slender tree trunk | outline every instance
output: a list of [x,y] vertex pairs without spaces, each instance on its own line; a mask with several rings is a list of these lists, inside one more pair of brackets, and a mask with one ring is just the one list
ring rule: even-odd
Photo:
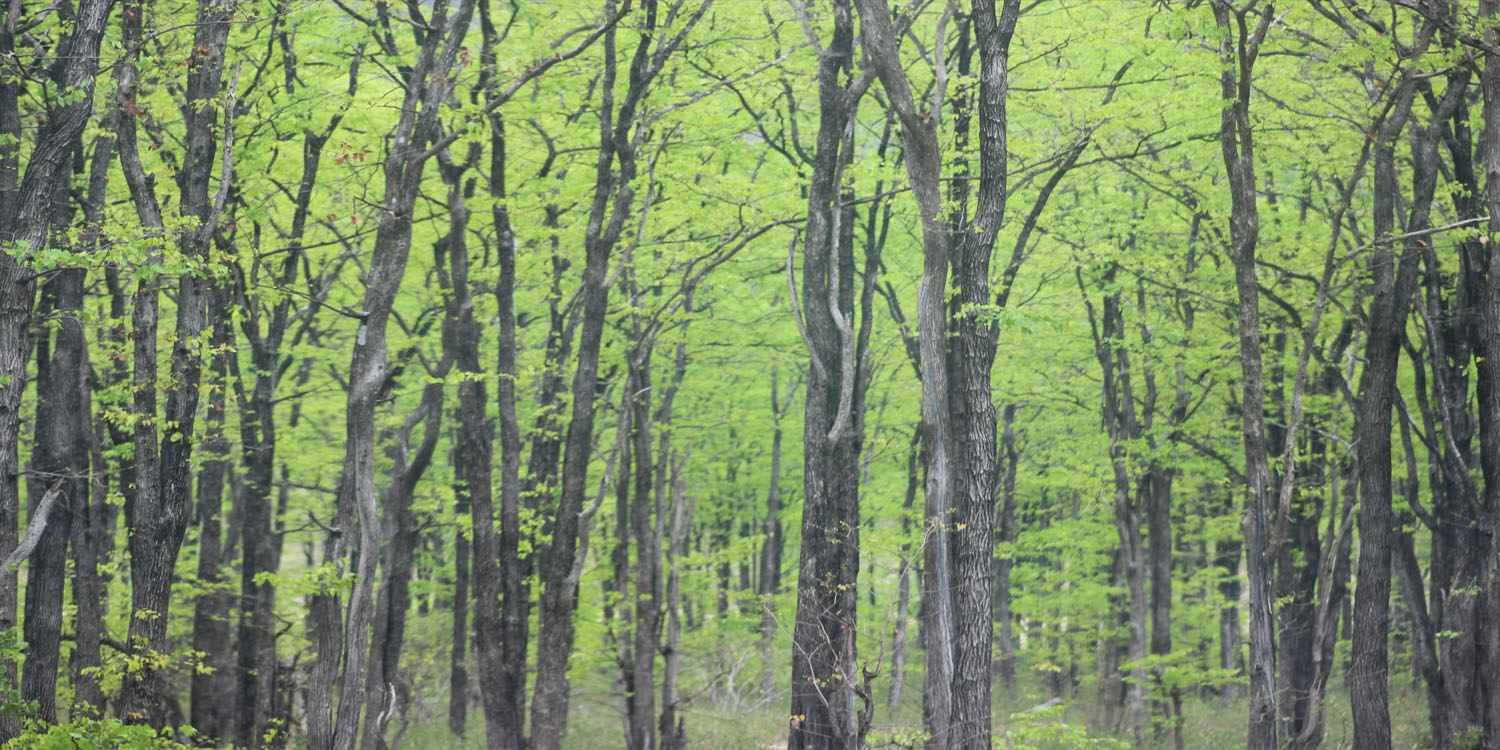
[[[441,430],[443,387],[439,381],[424,386],[420,405],[407,419],[398,433],[393,436],[389,452],[392,462],[391,483],[382,493],[384,538],[383,565],[386,571],[378,596],[371,646],[371,662],[365,697],[366,705],[361,747],[365,750],[384,750],[392,746],[386,739],[389,724],[407,701],[410,686],[401,678],[400,661],[405,642],[406,617],[411,605],[412,568],[420,530],[411,506],[415,487],[430,463]],[[451,214],[450,221],[455,230],[440,244],[451,243],[455,234],[461,238],[466,220],[461,209]],[[410,433],[419,421],[423,425],[423,438],[413,451],[410,445]],[[445,356],[438,369],[430,376],[441,381],[453,361]]]
[[1000,444],[1001,477],[996,526],[997,542],[1003,549],[995,558],[994,602],[999,654],[997,668],[1002,688],[1008,692],[1016,690],[1016,657],[1012,610],[1011,577],[1016,562],[1012,548],[1017,539],[1017,531],[1015,514],[1017,501],[1015,489],[1018,464],[1015,429],[1016,404],[1007,404],[1003,412],[1003,428]]
[[[1500,532],[1500,295],[1494,287],[1500,279],[1500,252],[1493,238],[1500,236],[1500,56],[1486,51],[1481,80],[1484,128],[1482,147],[1490,241],[1484,245],[1484,272],[1488,278],[1480,301],[1475,350],[1478,363],[1476,385],[1479,401],[1480,462],[1485,484],[1480,528],[1491,536],[1490,549],[1484,563],[1480,621],[1487,623],[1479,639],[1484,673],[1490,680],[1500,667],[1500,572],[1500,546],[1494,541]],[[1500,690],[1485,690],[1482,707],[1484,733],[1489,747],[1500,746]],[[1490,25],[1500,13],[1500,2],[1484,0],[1480,4],[1481,21]],[[1486,27],[1485,40],[1493,44],[1499,36],[1492,27]]]
[[[172,580],[191,511],[191,460],[203,362],[198,340],[205,331],[209,280],[191,272],[180,278],[176,299],[175,339],[171,351],[171,388],[167,389],[156,469],[158,476],[150,493],[143,484],[131,519],[130,545],[132,590],[131,645],[152,654],[166,654]],[[210,240],[222,211],[229,180],[228,159],[234,91],[230,92],[226,115],[226,159],[217,196],[210,195],[210,182],[220,157],[217,151],[218,101],[232,10],[221,0],[201,0],[194,34],[195,64],[189,68],[185,88],[184,116],[186,129],[183,165],[178,175],[181,213],[197,220],[197,228],[183,233],[178,246],[182,255],[206,264]],[[160,728],[166,724],[171,691],[166,672],[148,661],[141,679],[126,681],[121,700],[121,712],[126,718]],[[141,172],[134,133],[121,132],[120,141],[127,180],[145,226],[160,227],[160,210],[152,179]],[[155,343],[143,352],[140,338],[157,334],[156,282],[151,281],[138,297],[148,308],[137,330],[137,359],[137,387],[155,388]],[[126,37],[139,36],[141,19],[126,14]],[[138,453],[142,442],[155,436],[155,426],[137,429]],[[154,420],[155,396],[137,412]],[[119,118],[134,130],[134,112]],[[127,90],[133,100],[136,91],[133,80]]]
[[[682,27],[656,41],[658,25],[668,19],[658,18],[656,0],[643,0],[638,38],[628,69],[628,87],[617,102],[616,27],[611,23],[602,33],[603,67],[600,86],[599,151],[595,162],[593,194],[584,237],[584,264],[579,299],[581,314],[576,363],[571,389],[572,412],[566,433],[560,497],[550,547],[539,571],[542,588],[535,690],[531,708],[532,750],[557,750],[561,744],[569,709],[569,685],[567,671],[574,639],[573,615],[582,560],[575,559],[587,545],[587,528],[582,522],[592,446],[600,351],[608,303],[608,272],[612,255],[635,204],[636,155],[648,133],[641,127],[640,105],[664,63],[711,6],[705,3],[677,20]],[[606,3],[607,17],[616,17],[616,4]]]
[[685,498],[684,481],[681,471],[690,454],[685,452],[681,459],[671,463],[671,509],[665,565],[667,572],[665,590],[666,617],[665,634],[662,645],[664,658],[661,700],[662,709],[658,730],[661,741],[660,750],[684,750],[685,738],[681,720],[678,715],[680,704],[678,682],[682,656],[680,651],[682,635],[681,559],[688,554],[687,535],[692,522],[690,505]]
[[1230,237],[1238,299],[1237,324],[1241,370],[1241,416],[1248,496],[1243,525],[1250,608],[1250,702],[1247,741],[1247,750],[1274,750],[1278,747],[1276,695],[1276,647],[1272,585],[1272,560],[1268,558],[1270,537],[1270,474],[1265,417],[1265,389],[1262,356],[1259,287],[1256,253],[1261,221],[1257,203],[1253,132],[1250,114],[1251,74],[1262,41],[1274,15],[1270,8],[1253,3],[1239,9],[1219,0],[1211,6],[1220,31],[1221,93],[1226,105],[1222,108],[1219,137],[1231,195]]
[[[912,574],[916,559],[912,553],[912,545],[908,542],[902,542],[894,631],[892,639],[892,680],[888,701],[888,708],[893,711],[899,707],[904,686],[907,656]],[[921,431],[914,428],[909,449],[907,464],[907,484],[904,498],[901,525],[903,539],[912,533],[912,518],[916,497],[922,481],[919,467],[924,465],[921,443]]]
[[[380,528],[374,484],[375,404],[390,389],[385,330],[406,268],[411,242],[413,215],[431,145],[438,137],[438,115],[453,90],[460,49],[474,10],[475,0],[439,1],[430,10],[418,62],[407,77],[400,119],[387,140],[389,151],[384,164],[384,200],[366,277],[363,309],[349,368],[349,389],[346,407],[346,448],[335,531],[330,546],[330,560],[340,564],[347,553],[356,551],[355,582],[348,599],[345,633],[333,651],[320,650],[309,692],[309,750],[351,750],[357,742],[368,674],[370,632],[380,541]],[[338,628],[336,619],[329,616],[338,603],[324,601],[322,636],[327,639]],[[332,703],[334,694],[339,696],[336,723]]]
[[231,737],[235,692],[230,621],[233,603],[224,570],[231,561],[232,543],[225,545],[223,498],[229,463],[230,443],[224,433],[228,371],[227,360],[232,351],[233,337],[225,289],[215,289],[211,292],[210,317],[214,322],[212,342],[214,353],[211,368],[203,448],[204,458],[198,477],[199,554],[197,576],[199,583],[208,590],[195,601],[193,624],[193,651],[203,654],[201,661],[209,670],[196,670],[191,681],[190,721],[208,746]]
[[[770,397],[773,425],[770,465],[765,514],[761,529],[764,537],[761,549],[759,591],[762,609],[760,626],[762,671],[760,691],[762,703],[769,706],[773,700],[775,678],[773,647],[778,626],[772,597],[779,593],[782,549],[781,502],[781,478],[783,431],[781,420],[786,410],[778,398],[779,368],[773,365],[771,376]],[[787,393],[789,407],[792,392]]]

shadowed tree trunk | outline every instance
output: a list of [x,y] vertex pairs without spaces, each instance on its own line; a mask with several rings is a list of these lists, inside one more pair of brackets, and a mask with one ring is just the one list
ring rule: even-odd
[[[113,0],[83,0],[67,6],[71,24],[48,74],[60,95],[48,102],[38,121],[37,136],[21,169],[22,138],[21,100],[26,84],[16,72],[0,79],[0,214],[6,225],[0,229],[0,556],[9,557],[18,544],[20,412],[30,348],[27,330],[32,321],[36,276],[29,264],[48,244],[56,197],[63,195],[71,174],[71,164],[92,111],[94,85],[99,62],[99,49]],[[31,18],[22,18],[23,5],[14,2],[0,12],[0,56],[18,61],[17,50],[19,28]],[[68,418],[75,423],[87,417],[81,414],[82,358],[58,364],[79,369],[65,377],[78,383],[59,385],[65,391],[50,399],[57,407],[73,409]],[[12,569],[0,571],[0,631],[18,626],[16,572]],[[0,717],[0,742],[12,739],[20,730],[17,716]],[[52,656],[47,676],[34,668],[33,689],[55,683],[57,660]],[[76,509],[86,502],[87,485],[75,481],[68,504]],[[16,684],[16,665],[6,664],[3,681],[8,687]],[[39,667],[47,665],[49,647],[39,642]],[[81,348],[67,344],[59,356],[72,357],[82,354]],[[66,532],[49,546],[65,553],[68,536]],[[76,325],[65,325],[64,340],[83,333]],[[80,388],[77,401],[68,405],[67,389]],[[64,275],[77,278],[68,284],[82,285],[81,272],[65,271]],[[79,460],[77,452],[55,457],[73,464]],[[56,594],[47,593],[60,602],[62,580],[58,580]],[[87,471],[85,464],[71,467],[74,471]]]
[[[1356,746],[1378,750],[1391,747],[1388,680],[1389,602],[1393,543],[1391,417],[1402,338],[1422,256],[1415,240],[1403,243],[1399,265],[1388,244],[1376,244],[1368,260],[1371,282],[1364,370],[1359,379],[1355,429],[1359,499],[1358,529],[1361,540],[1354,605],[1354,633],[1349,680]],[[1401,196],[1393,148],[1409,117],[1412,95],[1409,84],[1396,103],[1397,109],[1381,131],[1374,149],[1374,235],[1380,239],[1395,233],[1395,208]],[[1405,228],[1411,232],[1426,229],[1436,183],[1436,128],[1447,115],[1438,115],[1431,129],[1413,129],[1413,168],[1411,213]],[[1426,24],[1414,55],[1420,55],[1434,31]]]
[[[473,13],[475,0],[437,1],[428,12],[428,28],[415,32],[419,48],[417,63],[405,77],[400,118],[387,139],[388,154],[383,164],[384,193],[374,245],[369,257],[362,311],[348,372],[349,389],[346,406],[346,451],[339,492],[338,513],[329,543],[328,559],[341,573],[345,555],[355,554],[354,583],[347,605],[346,629],[338,626],[338,594],[321,593],[314,604],[321,643],[309,685],[308,738],[310,750],[352,750],[358,739],[368,674],[370,627],[374,615],[373,598],[380,547],[380,524],[374,487],[375,405],[390,388],[386,344],[386,329],[409,256],[415,207],[427,162],[440,135],[440,113],[454,87],[461,45]],[[389,41],[389,16],[383,16],[377,35]],[[336,722],[333,700],[338,695]]]
[[1270,471],[1265,418],[1265,390],[1258,274],[1256,253],[1261,221],[1257,204],[1253,130],[1250,117],[1251,72],[1274,14],[1271,9],[1255,1],[1239,9],[1217,0],[1211,6],[1220,34],[1220,92],[1227,105],[1222,109],[1218,134],[1231,196],[1230,237],[1238,304],[1236,312],[1241,370],[1240,410],[1248,497],[1243,523],[1250,613],[1248,750],[1277,750],[1276,662],[1272,584],[1272,560],[1268,557],[1270,536]]
[[[34,444],[29,482],[31,514],[36,514],[45,495],[52,489],[61,493],[29,558],[23,636],[27,646],[21,685],[21,697],[37,703],[39,718],[49,723],[57,722],[56,689],[63,621],[63,595],[66,582],[67,550],[73,521],[88,501],[90,461],[87,436],[89,416],[83,411],[86,339],[78,314],[83,304],[85,273],[84,268],[64,269],[43,286],[36,318],[57,321],[56,336],[49,334],[50,325],[35,330],[37,399]],[[49,209],[54,242],[64,242],[73,210],[61,182]]]
[[[902,65],[890,9],[883,0],[858,0],[863,48],[900,123],[909,183],[921,214],[924,269],[919,289],[918,310],[928,529],[923,581],[926,660],[924,719],[929,748],[988,748],[991,742],[992,610],[990,581],[997,483],[996,418],[989,383],[998,331],[990,315],[1002,308],[1024,255],[1024,240],[1016,249],[992,298],[989,273],[993,248],[1004,216],[1007,190],[1006,108],[1010,42],[1021,10],[1018,0],[977,0],[958,19],[955,61],[959,75],[977,77],[979,85],[959,87],[951,100],[947,92],[947,25],[954,6],[949,4],[938,21],[934,51],[936,75],[930,104],[918,102]],[[955,159],[950,183],[943,185],[944,156],[937,129],[944,109],[952,111]],[[978,175],[974,175],[969,147],[977,128]],[[948,299],[950,269],[954,294]],[[1032,211],[1040,214],[1044,197]]]
[[[854,118],[870,78],[841,83],[851,75],[854,49],[854,22],[848,1],[833,2],[834,32],[818,59],[819,122],[808,190],[807,222],[803,232],[803,286],[794,300],[810,360],[804,412],[804,486],[796,620],[793,633],[791,723],[788,747],[794,750],[852,750],[860,745],[864,731],[855,692],[859,678],[855,645],[860,512],[859,507],[860,454],[864,438],[864,401],[870,375],[865,355],[870,319],[871,276],[878,258],[867,256],[864,279],[857,276],[854,258],[855,210],[841,175],[854,156]],[[855,310],[857,287],[864,282],[858,320]]]
[[[412,569],[419,532],[417,520],[412,510],[412,501],[416,486],[429,465],[438,440],[442,422],[443,380],[453,361],[446,356],[430,376],[435,381],[424,386],[420,403],[399,429],[391,431],[388,453],[392,461],[390,484],[382,491],[384,549],[383,564],[386,573],[379,591],[371,641],[371,660],[367,685],[362,747],[366,750],[385,750],[393,745],[387,742],[387,727],[408,701],[410,688],[400,674],[400,661],[405,642],[406,616],[411,604]],[[451,233],[439,245],[452,243],[456,234],[461,246],[465,222],[458,216],[464,216],[460,202],[459,209],[450,214]],[[414,449],[411,445],[411,432],[420,422],[423,431],[421,441]],[[443,255],[440,246],[434,254]]]
[[[191,459],[203,363],[198,341],[206,329],[209,282],[202,270],[181,276],[176,297],[175,335],[171,353],[170,388],[166,389],[159,448],[153,447],[156,478],[149,485],[143,481],[133,511],[126,514],[132,529],[130,536],[132,611],[129,634],[131,647],[152,654],[166,654],[172,579],[191,511]],[[185,129],[183,164],[178,174],[179,212],[196,220],[196,228],[181,233],[178,252],[206,269],[210,242],[228,194],[233,135],[234,86],[227,92],[223,163],[216,194],[210,194],[210,185],[218,160],[218,103],[232,10],[224,0],[200,0],[195,27],[193,64],[188,67],[182,109]],[[120,85],[127,104],[119,113],[121,162],[142,224],[152,230],[163,226],[153,177],[143,171],[134,137],[136,81],[129,73]],[[165,725],[172,692],[166,671],[148,658],[139,678],[125,681],[119,712],[129,721],[138,721],[159,728]],[[157,334],[158,281],[150,280],[138,290],[136,320],[136,387],[155,390],[155,344],[142,341]],[[124,15],[126,40],[142,39],[142,7],[130,2]],[[139,458],[145,443],[157,437],[153,424],[136,426],[138,465],[142,481],[151,464]],[[155,421],[156,397],[137,394],[137,412],[144,420]]]
[[193,650],[202,654],[201,661],[209,671],[195,670],[191,683],[190,723],[199,732],[204,744],[214,744],[231,737],[235,692],[230,622],[234,602],[224,570],[232,561],[232,536],[226,539],[224,532],[223,496],[228,472],[230,444],[224,433],[228,371],[227,359],[232,352],[233,336],[225,288],[211,290],[210,319],[214,321],[212,343],[213,351],[203,446],[204,459],[198,477],[199,554],[197,576],[199,584],[209,589],[195,601],[193,624]]

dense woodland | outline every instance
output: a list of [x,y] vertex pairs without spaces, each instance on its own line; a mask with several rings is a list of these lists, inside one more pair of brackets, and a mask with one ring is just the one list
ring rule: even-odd
[[1500,748],[1500,0],[362,0],[7,0],[0,9],[0,731],[8,747],[460,748],[928,748]]

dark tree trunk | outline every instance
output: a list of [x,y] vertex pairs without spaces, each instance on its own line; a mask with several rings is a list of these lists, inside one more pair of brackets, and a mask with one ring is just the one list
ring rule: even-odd
[[[1154,404],[1152,397],[1143,401],[1144,414],[1137,413],[1129,354],[1124,345],[1124,325],[1120,292],[1107,292],[1101,304],[1101,315],[1096,315],[1079,269],[1077,273],[1080,292],[1088,312],[1096,357],[1101,369],[1103,423],[1109,440],[1110,465],[1112,470],[1114,524],[1120,545],[1115,561],[1126,592],[1126,623],[1128,635],[1125,658],[1131,664],[1123,689],[1131,730],[1137,745],[1143,744],[1149,719],[1146,704],[1147,672],[1142,665],[1148,653],[1147,627],[1148,621],[1146,540],[1142,532],[1143,503],[1148,502],[1149,476],[1140,477],[1141,492],[1136,492],[1128,464],[1127,442],[1141,440],[1143,425],[1149,422]],[[1114,284],[1116,269],[1111,267],[1100,282],[1106,287]]]
[[[388,153],[383,165],[384,187],[383,205],[366,276],[363,311],[350,361],[346,410],[346,452],[339,493],[338,514],[330,543],[330,561],[341,567],[346,554],[357,551],[354,568],[355,582],[347,604],[346,627],[331,651],[320,649],[309,690],[309,750],[353,750],[361,730],[360,715],[367,685],[374,588],[380,547],[380,524],[374,487],[375,405],[390,389],[385,330],[406,268],[410,249],[414,209],[432,144],[439,138],[439,114],[452,91],[461,45],[473,13],[475,0],[460,0],[455,6],[441,0],[428,11],[430,30],[420,35],[421,48],[416,65],[406,77],[400,118],[387,140]],[[321,638],[338,635],[336,594],[322,601]],[[335,694],[339,697],[336,722],[332,705]]]
[[[91,113],[100,46],[113,0],[82,0],[72,11],[71,27],[48,73],[58,90],[68,95],[47,103],[23,172],[21,168],[22,130],[20,100],[26,84],[15,74],[0,82],[0,222],[5,227],[0,230],[0,555],[9,556],[17,546],[17,526],[20,516],[19,485],[20,412],[30,348],[27,329],[31,322],[36,277],[28,263],[47,246],[57,197],[65,194],[76,150]],[[64,324],[62,357],[76,359],[57,364],[79,370],[59,375],[76,382],[59,386],[76,394],[55,393],[47,398],[59,408],[70,408],[68,420],[81,425],[83,363],[81,328]],[[60,537],[53,531],[43,554],[49,559],[57,558],[56,580],[36,595],[59,602],[58,607],[43,606],[38,625],[49,629],[47,612],[57,609],[60,630],[61,572],[69,536],[65,528]],[[0,16],[0,56],[17,61],[17,29],[23,24],[21,3],[12,3]],[[18,626],[16,572],[0,570],[0,631]],[[56,683],[56,646],[38,642],[38,668],[31,668],[30,695]],[[20,730],[16,716],[0,717],[0,742],[12,739]],[[75,478],[67,502],[74,510],[86,502],[87,486]],[[57,461],[77,462],[80,448],[69,446],[67,456],[52,456]],[[15,686],[15,665],[5,665],[3,684]],[[77,278],[65,284],[82,286],[81,271],[64,271],[64,275]],[[82,464],[67,467],[76,472],[88,471],[86,455]]]
[[855,644],[859,547],[859,504],[860,456],[864,435],[864,396],[869,376],[863,357],[869,319],[868,305],[856,330],[856,274],[853,254],[855,211],[846,201],[842,172],[853,157],[855,112],[868,82],[840,83],[853,67],[854,23],[848,2],[833,3],[834,33],[820,57],[818,75],[820,111],[803,242],[803,284],[797,304],[811,365],[805,394],[803,511],[796,620],[793,633],[791,723],[788,745],[793,750],[854,750],[863,734],[855,693],[858,677]]
[[[128,540],[131,558],[132,610],[129,633],[132,646],[153,653],[168,653],[167,633],[172,584],[177,558],[191,515],[191,460],[203,362],[197,341],[206,328],[208,279],[190,273],[180,278],[176,299],[175,338],[171,353],[170,388],[166,390],[159,449],[155,458],[157,476],[149,492],[143,482],[133,512],[127,514],[132,530]],[[186,131],[183,164],[178,176],[181,213],[197,220],[197,228],[181,234],[179,253],[206,265],[210,241],[223,207],[229,175],[226,163],[217,196],[210,196],[210,183],[217,161],[218,99],[232,11],[226,1],[204,0],[199,5],[194,36],[195,64],[188,69],[183,110]],[[126,680],[119,711],[128,721],[138,721],[159,728],[165,725],[172,692],[166,672],[148,659],[140,679]],[[161,212],[152,179],[142,172],[134,132],[136,114],[127,107],[118,118],[130,128],[119,133],[122,161],[141,222],[148,228],[159,228]],[[155,389],[155,344],[140,341],[157,333],[157,283],[153,279],[138,292],[136,376],[137,387]],[[135,6],[126,15],[126,38],[140,38],[143,7]],[[138,414],[155,420],[155,395],[143,400],[138,393]],[[154,426],[137,427],[137,452],[157,434]],[[133,79],[125,89],[132,107],[137,88]],[[231,122],[234,91],[230,91],[225,123]],[[148,469],[144,460],[138,464],[143,478]],[[225,140],[232,139],[232,131],[226,123]]]
[[[643,0],[638,28],[639,38],[629,63],[627,89],[617,102],[615,89],[617,78],[616,28],[611,22],[602,33],[603,65],[600,87],[599,151],[595,162],[593,194],[584,239],[585,260],[578,298],[581,312],[576,364],[571,389],[571,414],[565,438],[560,500],[552,530],[552,541],[538,571],[541,584],[537,673],[531,711],[531,749],[557,750],[561,744],[569,709],[569,685],[567,670],[574,639],[573,616],[582,561],[578,558],[587,545],[587,527],[583,522],[599,375],[598,368],[609,293],[607,278],[611,256],[634,209],[637,150],[648,133],[641,127],[640,104],[667,60],[711,6],[705,4],[677,19],[683,26],[657,38],[659,22],[656,0]],[[617,16],[616,4],[609,2],[606,12],[609,19]]]
[[1251,73],[1262,42],[1274,15],[1271,9],[1252,2],[1240,9],[1218,0],[1211,6],[1220,32],[1220,89],[1224,102],[1218,134],[1230,186],[1231,208],[1229,227],[1238,301],[1237,324],[1241,370],[1241,417],[1248,496],[1243,525],[1250,608],[1250,697],[1247,750],[1276,750],[1279,745],[1277,734],[1276,661],[1272,567],[1274,561],[1269,558],[1270,534],[1270,473],[1265,415],[1265,391],[1258,273],[1256,255],[1261,223],[1257,202],[1253,132],[1250,113]]
[[[408,701],[410,685],[403,680],[400,671],[400,661],[405,642],[406,618],[411,606],[411,586],[414,557],[419,535],[417,520],[412,510],[412,499],[417,484],[429,465],[438,440],[442,419],[443,384],[438,382],[424,386],[420,405],[390,439],[389,456],[392,461],[391,484],[382,491],[384,541],[383,564],[386,573],[379,591],[371,640],[371,658],[365,698],[366,704],[361,746],[366,750],[385,750],[392,745],[387,742],[387,730],[390,722]],[[461,245],[465,222],[460,202],[459,209],[451,214],[450,221],[454,228],[440,245],[453,243],[456,234]],[[413,449],[410,444],[410,432],[420,421],[423,430],[422,441]],[[445,377],[452,360],[446,357],[431,377],[440,381]]]
[[[104,457],[102,436],[107,429],[94,419],[90,393],[97,384],[86,344],[82,350],[81,376],[85,380],[80,414],[76,418],[89,422],[87,437],[92,469],[88,497],[80,503],[73,525],[73,597],[77,607],[74,627],[75,645],[69,662],[74,690],[73,716],[102,717],[106,706],[98,668],[102,666],[100,648],[107,605],[107,577],[100,572],[99,563],[110,558],[114,545],[115,507],[108,502],[110,473]],[[112,108],[104,116],[91,158],[88,193],[83,206],[88,242],[97,249],[103,242],[102,234],[110,167],[114,157],[114,124]],[[113,267],[106,271],[111,324],[101,343],[110,350],[123,352],[124,297]],[[128,460],[121,460],[115,485],[122,495],[133,491],[134,480],[127,470]],[[128,377],[122,357],[113,357],[115,363],[106,377],[113,386],[124,382]],[[112,423],[107,428],[114,446],[128,441],[127,435]]]
[[[1356,746],[1378,750],[1391,747],[1388,678],[1389,604],[1393,542],[1391,413],[1396,394],[1397,365],[1421,255],[1418,239],[1404,242],[1399,264],[1387,246],[1377,245],[1369,260],[1371,283],[1365,363],[1358,387],[1355,432],[1358,467],[1360,549],[1354,607],[1354,636],[1349,680]],[[1398,94],[1397,108],[1380,134],[1374,154],[1374,217],[1376,238],[1394,234],[1396,202],[1401,195],[1395,169],[1394,142],[1404,128],[1411,106],[1411,93]],[[1432,128],[1413,130],[1413,168],[1411,213],[1405,227],[1409,232],[1426,229],[1437,178],[1436,128],[1444,116],[1435,117]],[[1430,26],[1424,35],[1423,46],[1432,33]]]
[[[73,520],[87,505],[90,462],[87,433],[90,417],[83,409],[85,384],[86,338],[77,315],[83,304],[85,270],[72,268],[61,272],[44,286],[37,317],[54,319],[59,323],[54,337],[42,329],[36,332],[37,412],[30,481],[31,511],[34,515],[48,490],[61,491],[29,560],[23,635],[28,650],[21,681],[21,697],[37,703],[39,718],[49,723],[57,722],[56,689],[63,621],[63,595],[66,582],[67,550]],[[54,203],[54,237],[67,231],[67,196],[59,195]]]
[[[249,749],[260,746],[277,714],[276,591],[273,575],[280,567],[282,536],[272,500],[276,463],[276,396],[281,374],[293,361],[280,352],[286,334],[293,320],[307,315],[304,325],[310,328],[317,305],[294,315],[293,296],[282,293],[267,310],[259,293],[250,289],[244,268],[236,265],[232,270],[239,305],[244,316],[240,325],[248,344],[255,379],[247,393],[236,359],[230,362],[240,417],[240,444],[245,480],[238,512],[242,553],[240,584],[241,609],[237,629],[236,711],[233,736],[236,744]],[[296,191],[287,245],[275,281],[282,288],[291,287],[306,256],[302,244],[311,211],[313,194],[325,145],[339,126],[344,112],[335,112],[322,132],[304,130],[302,142],[302,171]],[[286,60],[286,80],[298,80],[294,58]],[[349,95],[353,94],[358,57],[351,65]],[[285,27],[278,28],[283,46],[290,44]],[[327,294],[327,289],[311,289],[313,300]],[[305,367],[297,375],[299,382],[309,375]]]
[[[1493,677],[1500,668],[1500,586],[1500,545],[1496,541],[1500,528],[1500,293],[1495,290],[1500,278],[1500,249],[1493,240],[1500,232],[1500,56],[1487,51],[1481,78],[1484,129],[1482,153],[1490,242],[1484,244],[1482,267],[1488,283],[1483,285],[1475,338],[1475,354],[1478,361],[1476,384],[1479,407],[1480,463],[1485,482],[1480,529],[1490,536],[1490,549],[1483,563],[1481,609],[1478,621],[1487,624],[1478,639],[1483,673],[1491,684],[1483,689],[1483,729],[1488,747],[1500,746],[1500,691],[1492,688]],[[1479,4],[1482,22],[1491,24],[1500,13],[1500,2],[1484,0]],[[1493,45],[1499,35],[1489,26],[1484,38]]]
[[199,558],[197,574],[198,582],[208,590],[195,601],[192,642],[194,651],[203,654],[200,661],[209,671],[195,670],[191,683],[190,722],[206,745],[214,745],[231,737],[235,692],[230,621],[234,602],[224,570],[231,562],[232,541],[226,545],[222,497],[229,468],[230,443],[224,432],[228,363],[233,340],[226,289],[213,289],[209,317],[214,321],[212,362],[203,446],[204,457],[198,479]]

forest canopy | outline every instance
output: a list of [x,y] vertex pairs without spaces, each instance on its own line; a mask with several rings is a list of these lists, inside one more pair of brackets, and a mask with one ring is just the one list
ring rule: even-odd
[[1227,747],[1500,748],[1500,4],[1498,0],[560,0],[543,4],[486,0],[10,0],[0,7],[0,737],[3,747],[495,748],[500,750]]

